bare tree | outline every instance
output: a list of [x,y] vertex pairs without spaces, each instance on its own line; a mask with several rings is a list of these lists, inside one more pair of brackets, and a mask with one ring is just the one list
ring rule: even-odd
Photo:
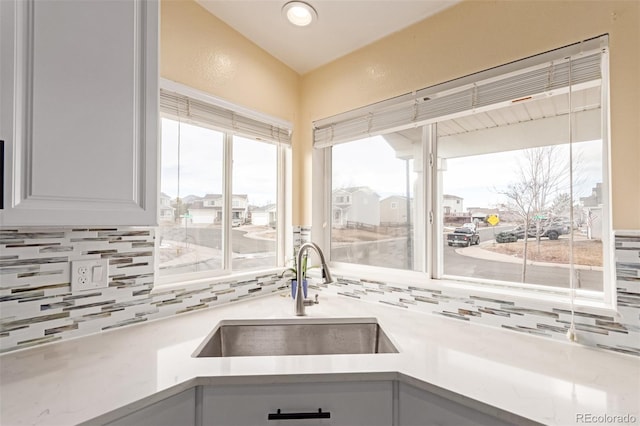
[[534,202],[533,189],[528,182],[524,182],[520,181],[509,185],[506,190],[501,192],[508,200],[508,207],[522,219],[524,228],[524,246],[523,261],[521,277],[521,282],[525,282],[526,278],[527,256],[527,248],[528,242],[527,235],[532,216]]
[[557,146],[547,146],[549,147],[533,148],[525,150],[523,154],[524,158],[519,164],[519,180],[528,184],[532,192],[533,209],[536,214],[543,213],[547,208],[551,198],[561,191],[567,183],[568,171],[568,166],[567,162],[559,152]]
[[570,194],[564,192],[557,195],[553,200],[549,208],[551,215],[556,216],[568,216],[571,205],[572,200]]
[[535,220],[536,228],[535,233],[539,250],[540,248],[540,237],[542,233],[540,219],[548,213],[552,201],[562,193],[567,184],[569,167],[568,160],[559,151],[558,146],[548,146],[528,149],[523,152],[523,158],[518,163],[516,174],[516,181],[508,186],[506,190],[499,192],[507,198],[509,207],[521,218],[524,235],[524,244],[522,278],[523,283],[526,279],[526,273],[528,249],[528,238],[531,225]]

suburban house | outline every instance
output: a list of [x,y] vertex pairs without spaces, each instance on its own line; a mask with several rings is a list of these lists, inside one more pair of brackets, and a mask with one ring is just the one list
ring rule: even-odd
[[457,215],[463,213],[464,209],[463,208],[463,198],[453,195],[444,194],[442,203],[444,215]]
[[414,219],[407,215],[407,205],[409,202],[410,213],[413,206],[413,199],[407,200],[406,196],[393,195],[380,200],[380,222],[384,225],[392,225],[405,224]]
[[267,205],[258,207],[256,206],[252,206],[249,208],[250,224],[258,226],[271,226],[275,227],[275,224],[277,219],[276,208],[276,204],[269,204]]
[[602,187],[602,183],[597,183],[593,189],[591,195],[587,197],[581,197],[580,201],[582,205],[581,220],[583,221],[586,228],[587,237],[590,239],[602,239],[602,233],[603,206]]
[[338,189],[333,191],[332,223],[334,228],[346,227],[350,221],[356,224],[361,224],[377,226],[380,224],[380,196],[368,187],[352,187]]
[[[217,224],[221,222],[222,218],[223,199],[221,194],[207,194],[199,200],[194,201],[188,211],[188,215],[189,223],[198,224]],[[245,193],[244,195],[232,194],[232,219],[241,221],[242,224],[248,219],[248,197]]]
[[175,219],[175,208],[171,204],[171,197],[165,193],[163,191],[160,195],[158,208],[159,212],[159,222],[173,222]]

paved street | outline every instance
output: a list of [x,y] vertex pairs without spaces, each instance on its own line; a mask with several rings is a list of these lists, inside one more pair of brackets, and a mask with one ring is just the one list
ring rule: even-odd
[[[445,275],[503,281],[520,282],[522,273],[522,261],[516,258],[491,252],[481,248],[482,244],[494,240],[494,235],[510,226],[500,226],[493,228],[483,228],[479,229],[481,246],[465,247],[449,247],[443,239],[443,270]],[[406,263],[407,244],[404,238],[391,238],[384,240],[348,244],[333,248],[331,257],[344,261],[368,265],[405,269],[410,268]],[[198,270],[213,270],[221,268],[221,229],[214,227],[190,227],[173,229],[163,235],[167,240],[182,241],[186,231],[187,241],[203,248],[192,262],[185,262],[185,266],[171,269],[174,273]],[[232,232],[233,268],[237,270],[247,270],[275,264],[275,241],[247,236],[247,228],[234,228]],[[566,265],[534,264],[527,265],[527,283],[569,288],[569,269]],[[579,280],[576,284],[577,288],[602,291],[602,271],[579,269]]]
[[[522,273],[522,260],[511,256],[493,253],[476,246],[455,250],[455,256],[445,257],[445,273],[452,275],[458,275],[506,281],[520,282]],[[533,262],[527,265],[526,278],[527,283],[569,288],[569,266],[565,265]],[[600,291],[603,289],[603,274],[600,267],[593,270],[577,266],[578,283],[576,281],[576,288]],[[494,228],[483,228],[479,230],[481,236],[480,243],[494,240],[494,235],[512,226],[498,226]],[[454,248],[446,246],[445,252]],[[542,244],[549,240],[542,238]]]
[[[176,241],[184,241],[186,233],[188,242],[202,246],[219,249],[221,248],[222,236],[222,231],[220,227],[177,227],[166,231],[164,235],[166,239]],[[246,238],[247,229],[242,227],[240,228],[232,228],[232,249],[233,253],[245,254],[254,253],[275,252],[276,247],[274,240],[270,240],[251,238]]]
[[[443,239],[443,266],[445,275],[502,281],[521,282],[522,272],[522,260],[510,256],[494,253],[477,246],[467,248],[451,247]],[[333,249],[332,255],[343,261],[355,262],[367,265],[406,269],[406,240],[397,238],[381,241],[345,245]],[[566,288],[569,288],[569,269],[567,265],[527,264],[526,283]],[[602,272],[597,270],[586,270],[580,269],[578,273],[579,279],[576,288],[602,291]],[[494,228],[480,228],[480,243],[494,240],[494,235],[512,226],[498,226]]]
[[[169,266],[171,274],[184,273],[207,270],[220,270],[222,266],[222,230],[218,227],[195,227],[178,227],[171,229],[164,229],[161,245],[165,242],[172,246],[185,241],[185,234],[187,243],[194,249],[197,245],[197,250],[191,250],[169,262],[164,262],[161,268]],[[274,240],[251,237],[247,237],[249,227],[232,228],[232,269],[237,270],[247,270],[275,266],[276,245]]]

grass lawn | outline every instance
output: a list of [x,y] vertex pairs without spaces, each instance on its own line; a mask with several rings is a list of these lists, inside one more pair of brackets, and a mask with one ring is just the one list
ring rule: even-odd
[[[545,238],[540,240],[540,244],[534,239],[529,239],[527,246],[527,259],[533,261],[556,263],[569,263],[569,239],[549,240]],[[573,242],[574,260],[574,264],[594,266],[602,266],[602,242],[599,240],[579,240]],[[499,253],[522,258],[524,251],[524,241],[520,240],[512,243],[495,243],[482,247],[484,249]]]

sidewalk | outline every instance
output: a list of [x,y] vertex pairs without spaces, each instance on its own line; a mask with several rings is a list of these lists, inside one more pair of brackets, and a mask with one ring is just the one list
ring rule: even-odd
[[181,252],[171,259],[163,262],[161,264],[163,268],[178,267],[193,265],[210,260],[219,260],[220,264],[222,263],[222,250],[204,246],[197,245],[192,243],[185,244],[184,242],[168,240],[164,240],[160,250],[170,250],[174,252],[181,251]]
[[233,229],[245,232],[244,237],[246,238],[262,240],[275,240],[275,236],[276,230],[270,228],[265,230],[263,226],[258,226],[246,225],[241,227]]

